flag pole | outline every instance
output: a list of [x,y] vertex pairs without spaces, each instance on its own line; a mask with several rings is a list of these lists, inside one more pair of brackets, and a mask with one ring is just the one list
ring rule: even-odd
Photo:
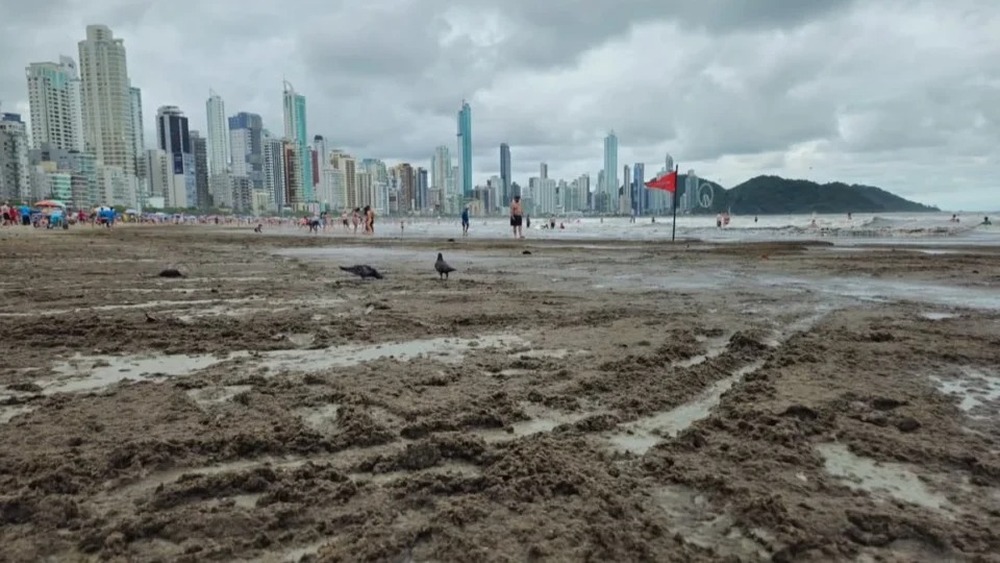
[[[676,234],[677,201],[677,192],[680,187],[675,185],[675,189],[672,193],[672,211],[673,215],[672,228],[672,242],[675,242]],[[679,165],[675,165],[675,178],[679,178],[678,172],[679,170]]]

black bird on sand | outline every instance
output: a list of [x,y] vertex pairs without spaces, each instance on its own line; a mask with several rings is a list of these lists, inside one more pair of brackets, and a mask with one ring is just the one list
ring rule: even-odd
[[384,278],[377,270],[370,266],[366,265],[356,265],[348,267],[340,266],[341,271],[349,272],[360,277],[364,280],[369,278],[382,279]]
[[443,255],[439,251],[436,261],[434,265],[436,271],[438,272],[441,279],[447,279],[450,272],[456,271],[456,269],[451,266],[443,259]]

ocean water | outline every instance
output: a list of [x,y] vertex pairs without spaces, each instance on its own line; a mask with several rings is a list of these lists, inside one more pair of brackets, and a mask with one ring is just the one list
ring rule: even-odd
[[[854,214],[850,220],[844,215],[760,215],[755,223],[753,216],[732,216],[727,228],[716,228],[716,216],[678,216],[677,221],[677,237],[717,242],[735,242],[825,240],[841,245],[890,243],[897,244],[1000,245],[1000,213],[962,214],[959,223],[950,222],[951,213],[885,214]],[[671,217],[639,217],[634,224],[627,218],[556,218],[556,230],[545,229],[546,221],[541,217],[533,217],[531,228],[524,231],[527,239],[574,240],[669,240],[671,236]],[[458,219],[408,218],[402,230],[399,219],[387,219],[377,223],[378,236],[407,237],[461,237],[461,227]],[[469,237],[491,239],[512,237],[507,219],[472,217]],[[984,216],[989,216],[994,225],[980,225]]]

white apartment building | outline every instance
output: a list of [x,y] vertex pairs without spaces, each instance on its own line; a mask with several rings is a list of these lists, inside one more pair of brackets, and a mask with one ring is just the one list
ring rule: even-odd
[[[123,40],[115,37],[110,29],[103,25],[89,25],[87,29],[87,38],[79,43],[83,123],[85,147],[94,152],[100,165],[118,167],[121,173],[133,174],[136,169],[135,138],[132,114],[132,96],[128,77],[126,55]],[[116,172],[108,172],[106,178],[117,178]]]
[[352,209],[366,205],[362,202],[357,185],[357,162],[352,156],[343,151],[334,149],[330,154],[330,163],[333,168],[343,172],[343,179],[342,186],[333,186],[334,191],[341,191],[340,199],[346,209]]
[[144,152],[144,165],[146,169],[147,195],[147,201],[153,202],[158,198],[165,202],[168,198],[168,192],[172,189],[173,183],[172,162],[165,151],[161,149],[150,149]]
[[80,97],[80,84],[76,64],[71,57],[61,56],[59,62],[41,62],[31,63],[26,69],[31,125],[31,148],[38,149],[45,145],[58,149],[73,150],[83,150],[82,111]]
[[210,175],[221,175],[227,171],[231,156],[229,131],[225,111],[225,107],[223,99],[210,89],[210,96],[206,103],[206,112],[208,124],[207,134],[208,144],[208,162]]

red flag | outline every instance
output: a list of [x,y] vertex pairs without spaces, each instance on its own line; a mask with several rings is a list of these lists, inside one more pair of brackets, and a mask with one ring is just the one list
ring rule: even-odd
[[675,193],[677,186],[677,171],[671,171],[671,172],[645,183],[645,187],[652,189],[658,189],[667,191],[671,193]]

